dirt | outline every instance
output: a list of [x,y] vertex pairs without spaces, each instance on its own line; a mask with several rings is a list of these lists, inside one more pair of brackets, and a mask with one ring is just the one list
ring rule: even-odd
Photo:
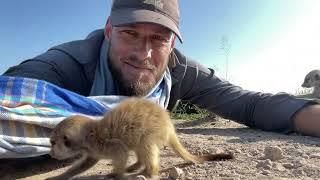
[[[166,169],[179,166],[182,173],[178,179],[198,180],[215,179],[231,180],[236,179],[320,179],[320,138],[311,137],[294,134],[287,135],[256,130],[228,120],[218,118],[217,120],[180,121],[176,121],[177,131],[180,139],[187,149],[194,153],[199,154],[222,152],[232,152],[236,159],[225,161],[209,162],[181,167],[181,165],[184,161],[180,158],[169,148],[163,148],[161,151],[161,168]],[[0,160],[0,179],[44,179],[61,173],[71,166],[71,161],[60,162],[53,159],[41,158],[22,160]],[[102,160],[92,168],[74,178],[79,180],[94,179],[108,179],[104,176],[111,172],[111,162],[107,160]],[[161,179],[169,179],[169,170],[161,173]],[[135,159],[132,156],[130,163]]]

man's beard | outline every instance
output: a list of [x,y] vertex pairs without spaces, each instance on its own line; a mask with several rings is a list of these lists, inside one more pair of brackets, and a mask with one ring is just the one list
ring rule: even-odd
[[[161,78],[165,70],[165,67],[162,71],[158,71],[156,69],[157,68],[150,64],[150,60],[150,59],[145,60],[148,64],[145,66],[149,66],[153,71],[155,70],[157,71],[156,73],[155,79],[151,79],[147,82],[144,82],[140,79],[135,80],[131,82],[125,79],[124,78],[122,74],[120,69],[113,64],[114,60],[112,60],[110,54],[109,55],[109,67],[113,76],[114,80],[116,80],[119,90],[120,95],[131,96],[143,96],[147,95],[150,91]],[[128,61],[137,63],[141,63],[143,61],[136,59],[138,58],[134,56],[130,56],[128,57],[124,57],[126,58],[120,60],[121,62]]]

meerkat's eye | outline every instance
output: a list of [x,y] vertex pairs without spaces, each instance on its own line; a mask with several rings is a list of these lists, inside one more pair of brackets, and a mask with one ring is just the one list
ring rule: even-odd
[[64,144],[66,147],[70,147],[71,145],[71,143],[68,137],[66,136],[63,137],[64,143]]
[[318,74],[315,75],[315,80],[318,80],[316,81],[320,80],[320,75]]
[[306,79],[305,77],[305,82],[309,82],[310,80],[310,78],[308,76]]

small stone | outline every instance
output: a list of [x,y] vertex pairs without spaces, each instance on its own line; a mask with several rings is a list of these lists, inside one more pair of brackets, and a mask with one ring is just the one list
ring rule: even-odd
[[266,170],[262,170],[261,174],[265,175],[269,175],[270,173],[270,171]]
[[310,158],[307,154],[303,154],[301,157],[305,159],[310,159]]
[[226,153],[225,152],[223,149],[219,148],[214,148],[216,149],[212,149],[211,153],[214,154]]
[[192,180],[193,178],[192,179],[193,174],[189,172],[186,172],[185,175],[185,180]]
[[302,176],[306,174],[305,173],[302,169],[299,169],[295,171],[297,175],[298,175]]
[[297,144],[294,144],[295,149],[301,149],[301,145]]
[[208,140],[214,140],[214,138],[213,137],[209,137]]
[[234,152],[238,153],[242,153],[243,152],[239,149],[234,149]]
[[265,160],[258,162],[259,163],[255,166],[258,168],[260,168],[261,166],[261,168],[270,170],[272,167],[272,163],[270,159],[266,159],[268,160]]
[[259,154],[259,151],[255,149],[249,151],[250,155],[255,156]]
[[294,167],[296,168],[304,166],[309,163],[304,159],[297,159],[299,160],[294,160],[293,163]]
[[173,179],[174,180],[175,180],[183,176],[184,173],[182,169],[175,167],[173,167],[169,172],[169,177]]
[[313,158],[320,159],[320,153],[315,153],[317,154],[312,154],[308,157]]
[[283,165],[278,163],[274,163],[273,165],[274,169],[282,172],[286,170],[284,166]]
[[273,161],[279,160],[284,158],[282,149],[278,147],[274,146],[269,146],[265,148],[264,151],[264,156],[265,154],[264,158],[266,159],[269,159]]
[[282,166],[288,169],[293,169],[294,167],[295,166],[291,163],[284,163]]
[[142,175],[139,175],[135,177],[135,180],[147,180],[147,178],[146,177]]
[[296,152],[300,155],[304,154],[302,153],[304,152],[300,149],[297,149]]

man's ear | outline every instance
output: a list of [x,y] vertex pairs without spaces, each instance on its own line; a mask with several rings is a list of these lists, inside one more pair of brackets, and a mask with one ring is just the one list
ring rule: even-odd
[[177,37],[175,33],[173,36],[174,36],[172,41],[171,45],[170,49],[171,47],[171,51],[174,47],[176,38]]
[[110,16],[107,20],[104,30],[105,39],[106,37],[108,41],[109,39],[110,41],[111,27],[112,27],[110,21]]

